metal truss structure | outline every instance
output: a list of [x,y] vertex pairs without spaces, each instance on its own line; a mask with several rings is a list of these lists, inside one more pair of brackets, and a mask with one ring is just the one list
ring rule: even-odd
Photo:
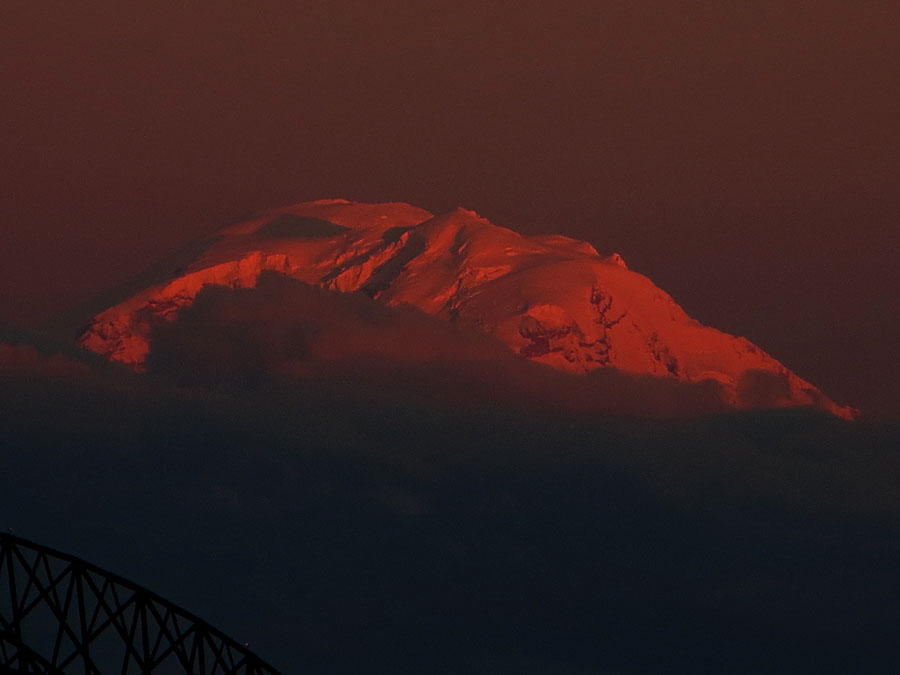
[[85,561],[6,533],[0,533],[0,672],[95,675],[143,673],[166,674],[172,673],[265,675],[278,673],[246,648],[200,619],[151,592]]

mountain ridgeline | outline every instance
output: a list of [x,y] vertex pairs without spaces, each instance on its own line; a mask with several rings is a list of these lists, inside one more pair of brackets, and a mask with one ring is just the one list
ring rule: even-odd
[[[181,255],[166,279],[153,278],[141,289],[95,315],[77,338],[82,347],[139,371],[145,370],[157,336],[208,288],[253,289],[264,275],[276,274],[329,291],[365,297],[365,301],[405,310],[411,306],[463,332],[487,335],[515,356],[573,375],[612,371],[643,379],[658,379],[710,388],[721,410],[813,406],[849,420],[857,411],[840,406],[750,341],[698,323],[650,279],[628,268],[619,254],[602,256],[588,243],[561,236],[525,236],[493,224],[471,211],[460,209],[438,216],[404,203],[365,204],[338,200],[319,200],[278,209],[224,229],[193,250],[186,265]],[[411,339],[392,339],[376,348],[356,345],[355,353],[370,351],[391,358],[407,358],[411,351],[421,363],[446,357],[446,337],[432,343],[427,330]],[[317,358],[330,358],[321,348]]]

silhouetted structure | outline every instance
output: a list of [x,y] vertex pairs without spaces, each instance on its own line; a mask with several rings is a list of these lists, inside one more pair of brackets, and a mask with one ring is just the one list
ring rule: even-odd
[[121,674],[140,673],[239,673],[249,675],[278,673],[249,650],[198,618],[151,592],[85,561],[6,533],[0,533],[0,669],[4,672],[37,673]]

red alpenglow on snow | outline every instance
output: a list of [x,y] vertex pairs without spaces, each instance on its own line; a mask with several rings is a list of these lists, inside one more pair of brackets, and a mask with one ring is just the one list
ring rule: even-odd
[[524,236],[494,224],[464,208],[438,216],[404,203],[366,204],[337,200],[322,200],[282,208],[221,230],[201,253],[188,261],[171,277],[96,315],[78,340],[86,348],[141,371],[149,350],[150,328],[154,321],[171,320],[207,284],[252,288],[261,273],[270,269],[307,283],[342,292],[359,291],[386,305],[408,304],[451,323],[478,329],[496,338],[522,357],[577,375],[608,366],[629,373],[696,382],[713,379],[721,384],[727,403],[735,409],[750,406],[740,390],[750,373],[772,373],[784,381],[783,391],[764,405],[780,407],[800,405],[820,407],[846,419],[854,416],[854,409],[839,406],[750,341],[703,325],[688,316],[673,299],[644,276],[628,269],[620,255],[601,256],[590,244],[562,236]]

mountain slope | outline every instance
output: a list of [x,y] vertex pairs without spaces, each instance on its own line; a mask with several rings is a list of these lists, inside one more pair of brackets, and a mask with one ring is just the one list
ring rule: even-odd
[[405,203],[361,204],[338,200],[323,200],[283,208],[222,230],[188,266],[172,270],[169,280],[152,285],[95,316],[78,339],[83,347],[141,370],[149,350],[153,323],[174,318],[206,284],[251,288],[262,271],[273,270],[310,284],[341,292],[359,292],[388,305],[408,304],[454,324],[474,328],[493,336],[521,356],[567,372],[583,374],[602,367],[613,367],[625,372],[694,382],[711,379],[719,382],[728,405],[737,408],[813,405],[849,419],[855,411],[835,404],[814,387],[744,338],[734,337],[691,319],[670,296],[642,275],[628,269],[619,255],[601,257],[591,245],[562,236],[524,236],[493,224],[464,208],[437,217]]

